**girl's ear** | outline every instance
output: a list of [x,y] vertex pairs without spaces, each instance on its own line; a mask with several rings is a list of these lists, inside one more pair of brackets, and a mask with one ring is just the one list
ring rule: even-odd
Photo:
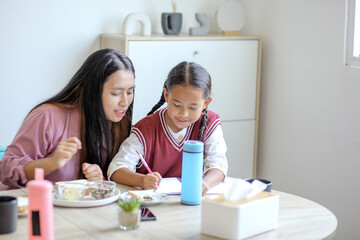
[[165,101],[168,102],[168,92],[166,88],[164,86],[163,91],[163,93]]
[[212,99],[210,96],[206,101],[205,99],[204,108],[203,109],[207,108],[210,103],[211,103]]

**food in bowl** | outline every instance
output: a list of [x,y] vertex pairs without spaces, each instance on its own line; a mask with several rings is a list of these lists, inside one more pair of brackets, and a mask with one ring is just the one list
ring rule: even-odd
[[107,198],[115,194],[116,183],[112,181],[88,181],[84,179],[80,180],[56,182],[54,188],[54,197],[58,199],[68,200],[72,201],[83,200],[95,200]]
[[88,183],[90,195],[93,199],[103,199],[111,196],[114,195],[116,186],[116,183],[112,181],[93,181]]
[[[59,199],[63,199],[64,184],[81,184],[85,186],[87,188],[88,181],[85,179],[78,179],[80,180],[63,181],[56,182],[54,185],[54,189],[53,190],[55,194],[55,197]],[[88,192],[86,192],[85,195],[88,195]],[[62,187],[59,187],[60,186]]]
[[69,182],[68,183],[64,182],[57,185],[57,189],[58,191],[57,196],[66,200],[73,201],[77,201],[84,197],[86,192],[87,187],[86,184],[81,183]]

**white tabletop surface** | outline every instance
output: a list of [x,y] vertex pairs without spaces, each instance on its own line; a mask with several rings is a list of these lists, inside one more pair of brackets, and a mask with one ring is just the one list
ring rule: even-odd
[[[104,206],[91,207],[87,208],[54,207],[54,217],[55,239],[99,239],[103,240],[110,239],[178,239],[217,239],[207,235],[201,234],[201,206],[188,206],[180,203],[180,195],[171,195],[167,201],[148,208],[156,215],[158,221],[141,222],[139,229],[125,232],[118,229],[117,224],[118,223],[117,214],[118,207],[115,202]],[[276,229],[248,238],[253,240],[268,239],[331,239],[335,234],[337,226],[337,220],[334,214],[324,207],[310,200],[294,195],[277,191],[272,191],[280,196],[279,206],[278,225]],[[27,217],[19,217],[18,219],[16,232],[9,234],[0,235],[0,239],[5,239],[9,240],[14,239],[27,239]],[[19,196],[27,196],[27,189],[18,189],[20,190],[0,191],[0,195]],[[117,186],[123,192],[130,190],[132,188],[121,185]]]

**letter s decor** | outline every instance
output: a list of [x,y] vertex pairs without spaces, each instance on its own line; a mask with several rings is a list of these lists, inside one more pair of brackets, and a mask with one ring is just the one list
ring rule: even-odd
[[210,26],[209,21],[205,16],[205,15],[201,13],[197,13],[195,14],[196,20],[200,23],[200,27],[191,27],[189,30],[190,35],[207,35],[210,29]]
[[139,23],[142,25],[142,35],[146,35],[147,36],[151,35],[151,24],[150,19],[146,14],[140,13],[132,13],[128,15],[127,15],[124,21],[123,26],[123,33],[126,35],[131,35],[133,31],[134,23],[138,22]]

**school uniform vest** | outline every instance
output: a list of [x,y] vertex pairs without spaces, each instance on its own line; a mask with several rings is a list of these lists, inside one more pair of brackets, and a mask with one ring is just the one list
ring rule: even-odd
[[[182,161],[182,153],[184,141],[189,140],[198,140],[198,136],[201,124],[202,117],[188,127],[185,135],[179,144],[174,138],[173,138],[165,121],[165,113],[168,108],[164,108],[139,121],[132,129],[131,132],[135,134],[144,147],[144,156],[146,161],[153,172],[159,172],[162,177],[181,177]],[[208,110],[207,126],[202,140],[204,143],[220,123],[219,116],[215,113]],[[140,164],[137,169],[137,172],[144,174],[148,173],[145,167]]]

